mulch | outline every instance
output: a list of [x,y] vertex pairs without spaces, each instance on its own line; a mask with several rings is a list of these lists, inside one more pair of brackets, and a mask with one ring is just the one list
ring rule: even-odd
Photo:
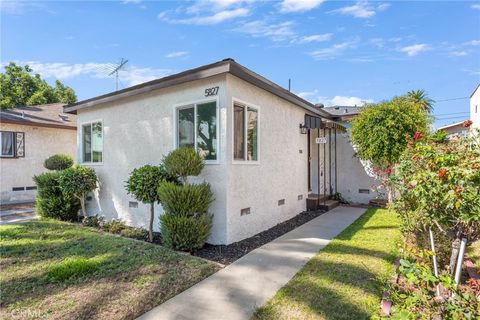
[[227,245],[215,245],[207,244],[201,249],[193,253],[193,255],[209,260],[217,262],[222,264],[227,265],[237,260],[251,251],[267,243],[300,226],[324,213],[325,211],[318,210],[320,211],[305,211],[292,218],[277,225],[267,230],[257,234],[249,238]]

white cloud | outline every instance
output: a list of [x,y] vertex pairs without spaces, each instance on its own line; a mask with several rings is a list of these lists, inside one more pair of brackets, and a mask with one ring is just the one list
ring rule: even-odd
[[322,42],[327,41],[331,39],[333,34],[331,33],[326,33],[324,34],[319,34],[307,36],[304,36],[299,39],[299,42],[303,43],[318,42]]
[[398,50],[405,53],[410,57],[415,56],[420,53],[425,51],[429,50],[429,48],[427,44],[414,44],[416,45],[407,46],[400,49]]
[[[61,80],[74,78],[80,76],[87,76],[95,78],[109,78],[108,74],[113,70],[113,64],[109,63],[98,63],[70,64],[58,62],[50,63],[43,63],[36,61],[27,61],[23,62],[17,62],[22,65],[28,64],[35,73],[39,73],[43,78],[52,78]],[[146,68],[142,68],[134,66],[130,66],[119,72],[119,77],[121,81],[129,85],[129,86],[160,78],[172,73],[172,71],[167,69]]]
[[375,47],[380,48],[384,47],[385,43],[385,40],[382,38],[372,38],[371,40],[370,38],[370,43],[372,43]]
[[158,15],[158,18],[163,21],[178,24],[205,25],[211,25],[216,24],[239,17],[247,16],[251,12],[246,8],[236,8],[238,9],[226,10],[220,11],[213,14],[204,15],[200,15],[193,17],[180,19],[172,18],[168,18],[168,12],[163,12]]
[[204,11],[208,11],[215,12],[222,11],[229,8],[236,7],[236,8],[244,6],[250,4],[253,0],[201,0],[186,8],[186,13],[191,14],[198,13]]
[[360,106],[364,105],[368,103],[372,103],[375,101],[372,99],[367,99],[354,96],[335,96],[331,98],[319,95],[319,90],[315,89],[311,91],[300,92],[296,94],[301,97],[314,103],[322,103],[326,106]]
[[338,43],[333,45],[333,46],[316,50],[310,53],[310,54],[314,59],[319,60],[325,60],[334,58],[342,54],[347,49],[356,47],[356,45],[358,41],[345,41],[347,42]]
[[271,24],[261,20],[254,21],[248,22],[233,30],[235,31],[248,34],[254,37],[267,37],[274,41],[281,41],[295,38],[296,36],[295,32],[292,30],[293,22],[289,21],[277,24]]
[[480,10],[480,3],[474,3],[476,4],[472,4],[471,7],[471,8],[476,10]]
[[464,56],[468,55],[468,52],[463,50],[461,51],[453,51],[449,53],[452,56]]
[[348,6],[343,7],[335,10],[330,11],[330,13],[336,13],[344,15],[348,15],[352,16],[356,18],[370,18],[376,15],[377,11],[383,11],[390,7],[390,4],[386,3],[379,4],[377,7],[375,7],[367,2],[369,1],[357,1],[354,5]]
[[480,44],[480,40],[472,40],[470,41],[465,43],[465,45],[475,46],[479,46]]
[[317,7],[322,4],[325,0],[283,0],[281,4],[280,5],[280,11],[284,13],[295,12],[302,12],[311,10]]
[[167,58],[177,58],[182,57],[187,55],[189,53],[186,51],[175,51],[177,52],[172,52],[164,56]]
[[335,96],[329,101],[326,102],[330,103],[325,105],[338,106],[360,106],[364,105],[368,103],[373,103],[373,99],[366,99],[358,97],[352,96]]
[[130,3],[134,4],[138,4],[142,2],[142,0],[123,0],[122,3],[125,4],[130,4]]
[[0,3],[0,12],[15,15],[20,15],[24,14],[27,10],[32,9],[36,9],[43,8],[43,4],[41,4],[38,2],[34,1],[30,2],[24,1],[17,1],[19,0],[11,1],[12,0],[7,1],[1,0]]

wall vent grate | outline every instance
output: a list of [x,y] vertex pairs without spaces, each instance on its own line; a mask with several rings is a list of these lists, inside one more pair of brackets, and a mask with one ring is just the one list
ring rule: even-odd
[[278,200],[278,206],[284,205],[285,203],[285,199],[280,199],[282,200]]
[[138,202],[134,201],[129,201],[129,207],[132,208],[138,208]]
[[303,200],[303,195],[298,195],[297,198],[299,200]]
[[251,209],[249,206],[248,208],[244,208],[240,210],[240,214],[241,216],[248,215],[251,213]]
[[359,191],[358,192],[362,194],[369,194],[370,192],[370,190],[368,189],[359,189]]

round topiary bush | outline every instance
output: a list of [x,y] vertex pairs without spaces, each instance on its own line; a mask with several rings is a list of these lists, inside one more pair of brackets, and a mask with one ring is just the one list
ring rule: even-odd
[[158,190],[158,196],[163,208],[166,213],[180,215],[193,216],[200,213],[207,213],[209,205],[213,202],[213,194],[208,183],[206,183],[195,185],[180,185],[170,182],[165,181],[160,183]]
[[211,225],[211,217],[205,213],[195,216],[179,215],[165,214],[160,217],[161,223],[161,232],[164,245],[172,249],[186,251],[190,252],[202,248],[210,235]]
[[175,177],[179,177],[183,184],[187,184],[187,180],[188,176],[198,176],[202,170],[204,166],[204,162],[202,157],[192,148],[183,147],[172,151],[163,159],[163,163],[167,172],[171,175]]
[[33,178],[37,186],[37,193],[35,207],[38,214],[44,217],[54,218],[66,221],[73,221],[78,219],[78,212],[80,208],[80,201],[72,195],[64,193],[60,187],[59,179],[61,174],[60,172],[45,172]]
[[69,168],[73,166],[74,162],[72,157],[69,155],[59,153],[61,154],[56,154],[48,158],[44,161],[44,167],[49,170],[64,170]]

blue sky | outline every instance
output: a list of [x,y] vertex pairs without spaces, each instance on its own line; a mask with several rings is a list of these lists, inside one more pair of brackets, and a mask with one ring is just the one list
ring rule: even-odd
[[1,64],[10,62],[27,63],[50,82],[59,79],[76,90],[79,100],[115,90],[115,80],[107,75],[109,68],[123,57],[129,60],[124,71],[120,73],[121,88],[220,60],[229,57],[284,87],[288,87],[288,78],[292,79],[292,91],[315,103],[347,105],[381,101],[414,89],[424,89],[436,102],[434,114],[438,115],[436,126],[468,119],[469,102],[467,98],[480,81],[480,1],[330,1],[314,0],[256,1],[222,0],[177,2],[171,1],[83,1],[13,2],[1,0]]

